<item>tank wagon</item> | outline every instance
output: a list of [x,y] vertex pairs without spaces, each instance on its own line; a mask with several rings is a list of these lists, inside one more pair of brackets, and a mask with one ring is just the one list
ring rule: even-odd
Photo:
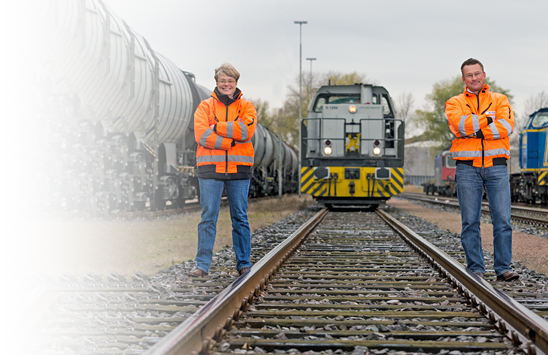
[[456,196],[456,183],[455,179],[456,169],[456,161],[452,159],[451,154],[449,150],[444,150],[435,156],[435,168],[434,181],[427,182],[423,186],[423,191],[427,194],[433,194],[437,193],[441,196]]
[[334,205],[369,205],[373,210],[392,196],[401,193],[403,188],[404,138],[404,122],[395,118],[394,108],[390,95],[384,87],[365,84],[324,86],[318,90],[309,107],[308,118],[303,119],[301,125],[301,192],[310,194],[318,201],[330,207]]
[[540,202],[542,204],[548,204],[548,108],[543,108],[530,115],[519,137],[519,159],[520,173],[512,174],[510,178],[511,191],[512,201],[518,201],[530,203]]
[[[195,142],[193,128],[193,114],[199,102],[210,96],[211,91],[197,84],[194,75],[180,69],[167,58],[154,51],[148,42],[108,9],[102,0],[57,0],[39,2],[35,8],[38,28],[35,46],[41,54],[36,66],[36,85],[39,89],[36,128],[42,132],[36,153],[41,163],[39,177],[45,187],[43,194],[46,208],[103,212],[133,211],[148,208],[157,210],[182,205],[184,201],[196,198],[199,190],[195,170]],[[295,191],[298,170],[297,153],[260,124],[252,141],[256,151],[253,179],[250,194],[261,195]]]

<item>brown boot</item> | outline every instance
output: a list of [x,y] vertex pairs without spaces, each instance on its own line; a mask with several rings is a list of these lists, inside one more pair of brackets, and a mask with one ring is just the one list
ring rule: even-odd
[[249,271],[251,269],[248,267],[243,267],[239,272],[240,275],[243,275]]
[[196,268],[195,268],[189,272],[189,275],[192,277],[204,277],[208,276],[208,273],[200,269]]
[[508,282],[513,281],[519,279],[519,274],[513,271],[507,271],[502,274],[497,276],[497,281],[504,281]]

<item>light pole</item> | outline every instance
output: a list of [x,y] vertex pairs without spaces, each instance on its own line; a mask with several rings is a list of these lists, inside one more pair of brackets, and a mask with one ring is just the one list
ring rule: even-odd
[[[295,24],[299,24],[300,30],[300,57],[299,62],[300,60],[299,79],[299,137],[299,143],[300,147],[299,152],[302,157],[302,151],[301,153],[302,147],[301,141],[302,137],[301,134],[302,134],[301,130],[302,112],[302,25],[307,23],[307,21],[294,21]],[[301,157],[297,160],[299,161],[298,168],[298,194],[301,198]]]
[[307,58],[305,59],[310,61],[310,72],[309,89],[309,101],[311,98],[311,91],[312,75],[312,61],[317,60],[317,58]]

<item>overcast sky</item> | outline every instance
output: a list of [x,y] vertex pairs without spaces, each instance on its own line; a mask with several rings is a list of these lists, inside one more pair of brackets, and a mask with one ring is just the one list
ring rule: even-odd
[[295,20],[309,22],[302,26],[303,72],[310,71],[310,62],[304,58],[315,57],[313,72],[318,73],[332,70],[343,72],[357,71],[385,87],[394,98],[405,92],[413,92],[417,108],[421,108],[434,83],[457,75],[464,60],[473,57],[482,61],[488,76],[514,95],[514,110],[519,114],[527,98],[544,90],[548,92],[548,1],[446,1],[436,0],[356,1],[280,0],[268,1],[252,0],[210,1],[166,0],[145,1],[125,0],[104,0],[108,7],[137,32],[146,37],[153,49],[170,59],[183,70],[193,72],[200,84],[212,89],[215,84],[213,77],[214,69],[224,62],[232,63],[242,74],[239,86],[247,98],[258,98],[269,101],[271,107],[280,107],[287,92],[287,86],[296,80],[299,70],[299,25],[294,24]]

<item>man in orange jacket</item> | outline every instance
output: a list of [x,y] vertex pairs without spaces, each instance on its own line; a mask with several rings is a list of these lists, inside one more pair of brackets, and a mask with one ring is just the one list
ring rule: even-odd
[[233,245],[236,256],[236,269],[242,275],[250,269],[251,240],[247,212],[248,205],[247,200],[254,161],[254,150],[251,140],[257,124],[257,113],[252,103],[241,98],[243,93],[236,86],[240,75],[232,65],[226,63],[215,70],[215,78],[217,85],[211,97],[201,102],[195,112],[194,121],[195,139],[198,144],[196,153],[197,173],[200,191],[200,203],[202,208],[201,221],[198,226],[198,248],[196,258],[197,267],[190,272],[190,276],[203,277],[208,275],[211,264],[216,233],[216,227],[223,188],[226,189],[233,229],[232,231]]
[[451,130],[455,137],[451,149],[453,159],[457,161],[457,167],[455,179],[457,183],[457,192],[461,213],[462,224],[461,241],[465,252],[467,267],[471,272],[483,279],[485,271],[485,266],[481,238],[480,223],[482,199],[484,188],[487,194],[493,227],[494,269],[498,281],[513,281],[520,277],[510,266],[512,254],[511,204],[509,178],[506,163],[510,156],[509,136],[514,130],[514,114],[506,95],[489,91],[489,85],[484,84],[486,76],[483,65],[480,61],[470,58],[461,65],[462,80],[467,85],[463,93],[446,101],[446,112]]

